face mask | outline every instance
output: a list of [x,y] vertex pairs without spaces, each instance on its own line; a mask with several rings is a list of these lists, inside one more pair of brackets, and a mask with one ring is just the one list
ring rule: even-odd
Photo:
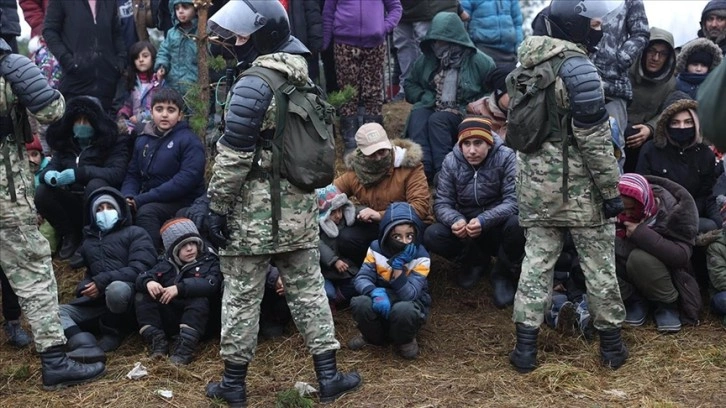
[[435,41],[432,45],[432,49],[434,53],[435,56],[439,59],[443,59],[448,55],[450,51],[450,47],[449,44]]
[[80,141],[83,140],[87,141],[91,139],[95,132],[93,127],[91,125],[79,124],[75,124],[73,128],[74,137]]
[[685,128],[673,128],[669,127],[668,132],[672,140],[681,145],[685,145],[690,143],[695,137],[695,127]]
[[96,213],[96,224],[100,230],[105,232],[111,230],[114,226],[118,220],[118,212],[114,209],[109,209]]
[[389,241],[389,245],[388,246],[392,253],[393,254],[397,254],[404,250],[407,244],[403,243],[405,242],[398,241],[394,239],[390,239]]
[[595,30],[591,29],[588,34],[587,43],[588,41],[587,48],[590,53],[597,51],[597,46],[603,38],[603,30]]

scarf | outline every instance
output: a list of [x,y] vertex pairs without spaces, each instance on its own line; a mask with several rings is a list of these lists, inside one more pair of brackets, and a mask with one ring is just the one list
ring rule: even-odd
[[634,199],[638,204],[634,210],[634,214],[629,216],[625,212],[621,212],[617,217],[616,230],[616,235],[621,238],[626,238],[624,221],[636,223],[650,219],[656,215],[658,211],[658,205],[648,181],[641,175],[633,173],[626,173],[621,176],[618,185],[618,190],[621,195]]
[[391,150],[388,150],[388,154],[384,157],[378,160],[376,160],[362,154],[357,148],[352,157],[351,166],[361,184],[367,188],[376,184],[388,174],[393,164]]
[[437,106],[438,110],[448,110],[455,109],[458,113],[457,101],[458,79],[459,69],[464,58],[467,54],[469,50],[461,45],[439,41],[435,41],[432,45],[434,55],[439,59],[441,71],[440,74],[441,78],[437,87]]

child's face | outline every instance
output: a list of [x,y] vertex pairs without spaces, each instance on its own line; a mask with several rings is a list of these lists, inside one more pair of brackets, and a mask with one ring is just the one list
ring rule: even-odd
[[693,63],[687,65],[687,69],[688,73],[700,74],[704,74],[708,73],[709,69],[709,67],[701,63]]
[[414,241],[415,237],[415,230],[413,226],[406,224],[402,224],[394,227],[391,233],[391,238],[396,241],[400,242],[406,245]]
[[152,54],[148,49],[149,48],[144,48],[139,54],[134,61],[135,67],[138,72],[146,72],[150,71],[153,67],[153,63]]
[[341,220],[343,215],[342,207],[331,211],[329,217],[332,222],[338,225]]
[[28,150],[27,152],[30,163],[37,167],[41,165],[43,155],[41,151],[35,150]]
[[182,262],[187,263],[194,261],[196,259],[198,252],[198,247],[196,243],[192,242],[188,242],[182,246],[179,250],[178,255],[179,258]]
[[179,108],[175,104],[168,102],[159,102],[152,107],[152,116],[154,123],[158,129],[164,132],[174,127],[182,118],[182,114]]
[[196,11],[192,4],[187,3],[175,4],[175,11],[177,19],[182,23],[190,22],[196,15]]

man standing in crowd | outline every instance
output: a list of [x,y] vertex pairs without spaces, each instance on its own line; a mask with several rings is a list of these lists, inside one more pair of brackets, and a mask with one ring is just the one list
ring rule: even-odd
[[726,56],[726,0],[712,0],[703,8],[700,24],[701,27],[698,33],[698,36],[708,38],[721,48],[723,54]]

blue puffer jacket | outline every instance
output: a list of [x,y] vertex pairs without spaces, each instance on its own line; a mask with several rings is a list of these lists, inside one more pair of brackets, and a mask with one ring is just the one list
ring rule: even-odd
[[511,54],[516,54],[517,49],[523,38],[522,24],[523,20],[519,2],[515,0],[461,0],[461,6],[470,15],[471,19],[468,25],[468,32],[473,42]]
[[164,67],[166,74],[164,78],[166,86],[170,87],[184,94],[191,84],[196,83],[198,78],[197,53],[197,46],[194,38],[197,34],[197,27],[198,19],[194,18],[190,27],[186,29],[181,26],[175,14],[174,8],[176,4],[189,3],[193,3],[192,0],[169,0],[169,6],[172,14],[173,28],[168,31],[164,40],[160,46],[156,58],[154,70],[157,71],[160,67]]
[[437,221],[449,227],[461,219],[468,220],[478,217],[484,231],[503,222],[509,216],[518,213],[515,185],[516,165],[516,157],[514,151],[504,145],[502,139],[494,133],[494,144],[482,164],[475,168],[466,161],[461,150],[456,146],[444,159],[438,180],[435,196],[434,210]]

